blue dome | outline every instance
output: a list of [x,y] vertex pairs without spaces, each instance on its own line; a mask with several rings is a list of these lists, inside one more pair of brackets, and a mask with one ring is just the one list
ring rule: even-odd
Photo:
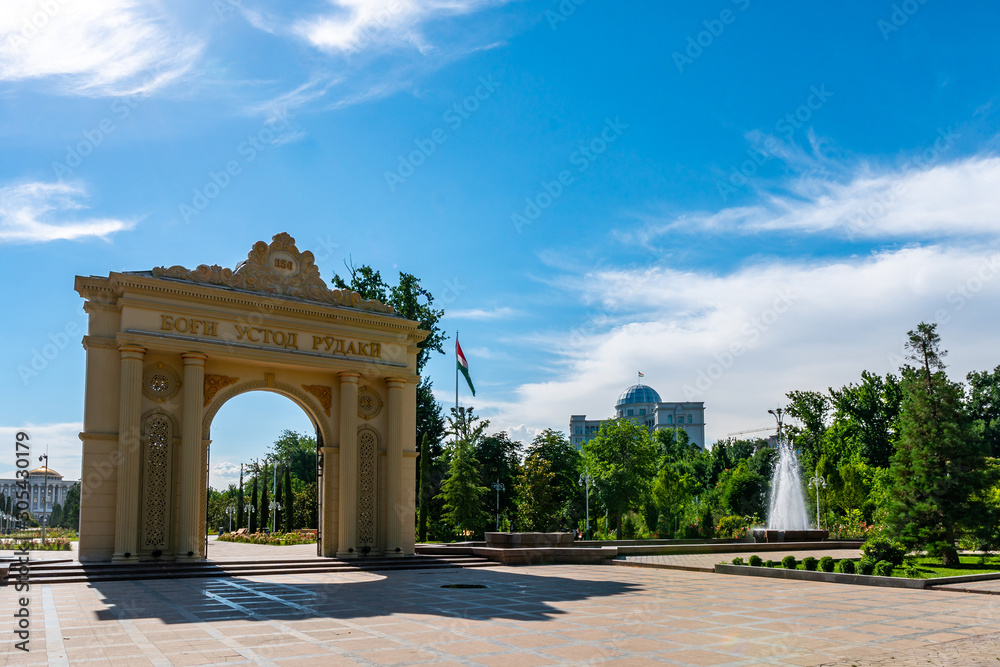
[[660,397],[656,391],[650,387],[642,384],[637,384],[630,387],[623,392],[616,403],[616,407],[632,404],[657,403],[661,402]]

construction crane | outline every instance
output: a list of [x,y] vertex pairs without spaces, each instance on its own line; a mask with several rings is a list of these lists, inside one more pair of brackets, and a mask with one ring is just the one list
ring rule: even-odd
[[765,431],[774,431],[776,427],[770,426],[765,426],[763,427],[738,431],[727,434],[726,438],[728,438],[740,435]]

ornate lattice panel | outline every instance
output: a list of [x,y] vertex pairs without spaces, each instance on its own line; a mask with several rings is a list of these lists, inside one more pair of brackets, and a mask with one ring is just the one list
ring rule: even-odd
[[377,438],[375,433],[371,430],[366,428],[361,430],[358,437],[359,454],[358,487],[358,540],[360,546],[374,546],[376,541],[375,517],[376,505],[376,476]]
[[167,418],[161,415],[153,415],[147,420],[144,465],[144,507],[143,518],[144,548],[155,549],[166,546],[167,538],[170,460],[170,424]]

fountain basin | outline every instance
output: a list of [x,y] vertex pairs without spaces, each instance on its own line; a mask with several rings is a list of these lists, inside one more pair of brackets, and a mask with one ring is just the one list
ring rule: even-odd
[[827,530],[783,530],[760,528],[754,528],[752,531],[755,543],[799,542],[807,542],[822,541],[827,539],[829,534]]

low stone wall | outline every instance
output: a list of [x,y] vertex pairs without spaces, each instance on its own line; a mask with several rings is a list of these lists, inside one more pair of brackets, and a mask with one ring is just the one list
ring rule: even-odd
[[567,532],[546,533],[536,532],[519,532],[515,533],[485,532],[486,546],[490,548],[504,548],[569,547],[573,545],[574,534]]
[[789,542],[763,543],[743,542],[686,544],[682,545],[654,544],[629,546],[611,542],[606,544],[617,546],[619,555],[666,555],[689,554],[728,553],[746,553],[781,551],[823,550],[860,548],[864,541],[857,540],[835,540],[819,542]]
[[757,566],[743,566],[728,564],[716,564],[714,567],[715,573],[737,575],[848,584],[913,589],[923,589],[943,585],[1000,579],[1000,573],[994,573],[921,579],[904,578],[816,571],[793,570],[776,567],[772,568]]
[[503,548],[481,547],[472,547],[472,554],[506,565],[574,564],[599,564],[605,561],[614,559],[618,552],[616,547],[587,547],[582,548],[570,547],[546,547],[524,548],[509,547]]

